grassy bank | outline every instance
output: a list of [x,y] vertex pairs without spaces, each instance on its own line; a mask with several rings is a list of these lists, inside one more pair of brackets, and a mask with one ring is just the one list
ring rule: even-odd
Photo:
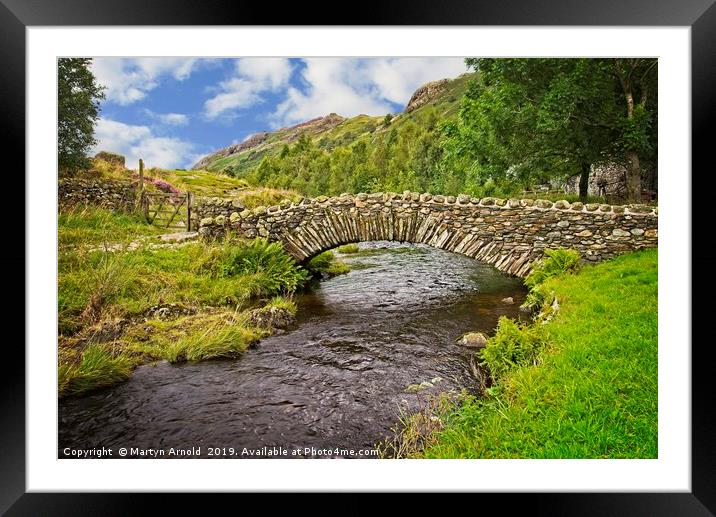
[[606,263],[584,267],[578,274],[569,274],[546,280],[543,286],[555,293],[561,308],[550,322],[535,331],[534,341],[542,343],[537,360],[518,365],[501,375],[483,399],[467,397],[439,412],[440,425],[428,436],[416,441],[422,447],[410,452],[411,456],[433,458],[656,458],[657,451],[657,250],[648,250],[621,256]]
[[[284,200],[295,201],[301,198],[297,191],[259,187],[251,187],[245,180],[236,178],[219,172],[173,169],[150,168],[145,170],[144,187],[148,192],[166,192],[170,189],[175,192],[191,191],[197,197],[229,197],[242,202],[246,208],[250,209],[260,206],[268,206],[278,204]],[[137,171],[128,169],[100,159],[93,159],[91,169],[77,174],[89,179],[131,182],[137,182],[139,178]]]
[[[291,296],[307,282],[311,273],[297,264],[278,244],[259,239],[249,241],[232,239],[210,242],[193,242],[176,247],[160,248],[143,245],[136,249],[124,248],[111,252],[104,250],[103,243],[126,243],[157,231],[134,216],[93,208],[87,208],[60,214],[58,233],[58,275],[59,389],[61,395],[80,393],[126,380],[136,365],[159,359],[177,362],[236,356],[273,330],[268,323],[290,321],[297,310]],[[335,270],[331,255],[322,258],[321,267]],[[268,311],[269,317],[254,314],[258,311]]]
[[143,216],[139,214],[116,212],[98,207],[78,206],[72,209],[61,212],[58,216],[58,246],[61,251],[66,251],[78,246],[99,246],[112,243],[126,243],[144,236],[151,236],[166,233],[166,229],[147,224]]

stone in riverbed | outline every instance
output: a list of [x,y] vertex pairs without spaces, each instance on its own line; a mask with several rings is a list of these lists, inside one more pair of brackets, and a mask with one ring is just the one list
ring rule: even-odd
[[501,303],[510,305],[514,304],[514,299],[511,297],[506,297],[501,300]]
[[289,311],[287,309],[275,307],[265,307],[252,310],[248,313],[249,322],[253,325],[260,328],[281,329],[289,326],[295,322],[295,316]]
[[471,332],[463,335],[458,341],[458,343],[466,347],[471,348],[482,348],[486,346],[487,342],[487,337],[483,333],[479,332]]

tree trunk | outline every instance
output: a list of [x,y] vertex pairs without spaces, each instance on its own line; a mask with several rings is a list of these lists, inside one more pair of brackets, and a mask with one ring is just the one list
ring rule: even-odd
[[[631,150],[627,152],[628,167],[627,165],[626,184],[627,202],[634,203],[641,203],[641,169],[638,155],[636,151]],[[633,117],[634,107],[633,95],[629,89],[625,94],[627,105],[627,118],[630,119]]]
[[627,201],[631,203],[641,203],[641,169],[638,154],[634,151],[628,151],[627,156],[628,162],[626,179]]
[[581,201],[586,201],[588,194],[589,175],[590,175],[591,164],[587,163],[582,163],[579,181],[579,196]]

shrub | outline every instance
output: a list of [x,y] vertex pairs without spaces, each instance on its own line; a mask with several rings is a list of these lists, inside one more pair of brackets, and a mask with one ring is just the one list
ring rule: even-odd
[[576,271],[579,265],[580,255],[576,250],[566,249],[547,249],[545,252],[546,258],[539,261],[534,265],[530,274],[526,277],[524,282],[527,287],[532,288],[540,284],[548,278],[568,272]]
[[152,184],[156,186],[160,191],[167,193],[180,194],[181,192],[180,190],[164,180],[155,178],[146,178],[147,182]]
[[263,238],[258,238],[248,243],[238,243],[230,241],[218,250],[217,254],[208,257],[203,266],[208,267],[214,276],[220,278],[245,277],[241,280],[251,287],[248,291],[253,295],[276,294],[281,292],[292,293],[308,279],[308,273],[304,269],[297,265],[292,257],[285,252],[281,244],[277,242],[271,242]]
[[554,299],[554,293],[550,290],[545,288],[541,283],[531,288],[528,293],[524,302],[523,301],[522,307],[531,311],[537,311],[551,304]]
[[546,257],[535,264],[530,274],[526,277],[524,282],[530,291],[521,307],[534,311],[543,311],[535,318],[544,320],[549,316],[550,312],[549,308],[553,302],[555,297],[554,292],[542,285],[545,280],[552,277],[575,271],[579,268],[580,255],[576,250],[566,249],[549,249],[545,251]]
[[512,319],[503,316],[499,319],[496,334],[488,339],[485,348],[480,351],[481,364],[488,367],[492,376],[496,380],[515,367],[536,364],[538,356],[545,343],[543,328],[538,325],[521,325]]

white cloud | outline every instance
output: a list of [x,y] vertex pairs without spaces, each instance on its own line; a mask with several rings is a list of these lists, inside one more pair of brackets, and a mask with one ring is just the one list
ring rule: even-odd
[[158,116],[161,122],[168,125],[172,125],[177,126],[186,125],[189,120],[187,115],[178,113],[167,113],[165,114],[159,114]]
[[262,89],[275,90],[287,84],[292,71],[292,67],[289,60],[285,58],[246,58],[240,59],[236,62],[236,69],[240,77],[244,77]]
[[163,124],[173,126],[182,126],[188,124],[189,120],[188,115],[179,113],[157,113],[153,111],[148,109],[144,109],[144,113],[151,118],[159,121]]
[[275,127],[297,123],[333,112],[349,117],[360,114],[381,115],[395,110],[391,103],[405,105],[414,91],[426,82],[448,77],[454,77],[466,71],[463,58],[376,58],[368,59],[346,58],[309,58],[303,60],[306,66],[301,73],[307,87],[303,91],[294,87],[289,88],[285,100],[279,104],[270,118]]
[[128,105],[143,99],[147,93],[158,86],[163,78],[170,77],[179,81],[186,79],[194,71],[200,60],[195,58],[125,58],[103,57],[104,58],[93,58],[92,69],[98,82],[106,87],[106,100],[122,105]]
[[191,166],[195,161],[197,155],[194,144],[174,137],[162,137],[154,135],[149,127],[140,125],[131,125],[108,119],[100,118],[95,129],[95,137],[98,141],[93,153],[103,150],[125,155],[127,168],[137,168],[139,158],[143,159],[147,167],[153,167],[170,168]]
[[455,77],[467,71],[463,58],[386,58],[367,60],[366,73],[370,79],[375,85],[380,96],[394,103],[405,105],[414,91],[423,84],[439,79]]
[[214,119],[220,116],[232,117],[236,110],[247,108],[262,101],[261,93],[267,91],[277,91],[287,86],[292,70],[291,62],[285,58],[243,58],[236,61],[235,68],[235,75],[229,79],[219,83],[216,95],[205,102],[205,108],[204,112],[207,118]]
[[260,97],[254,88],[254,85],[243,79],[235,78],[228,81],[224,81],[220,85],[223,91],[205,102],[205,114],[209,119],[213,119],[221,115],[234,110],[248,107],[260,101]]

